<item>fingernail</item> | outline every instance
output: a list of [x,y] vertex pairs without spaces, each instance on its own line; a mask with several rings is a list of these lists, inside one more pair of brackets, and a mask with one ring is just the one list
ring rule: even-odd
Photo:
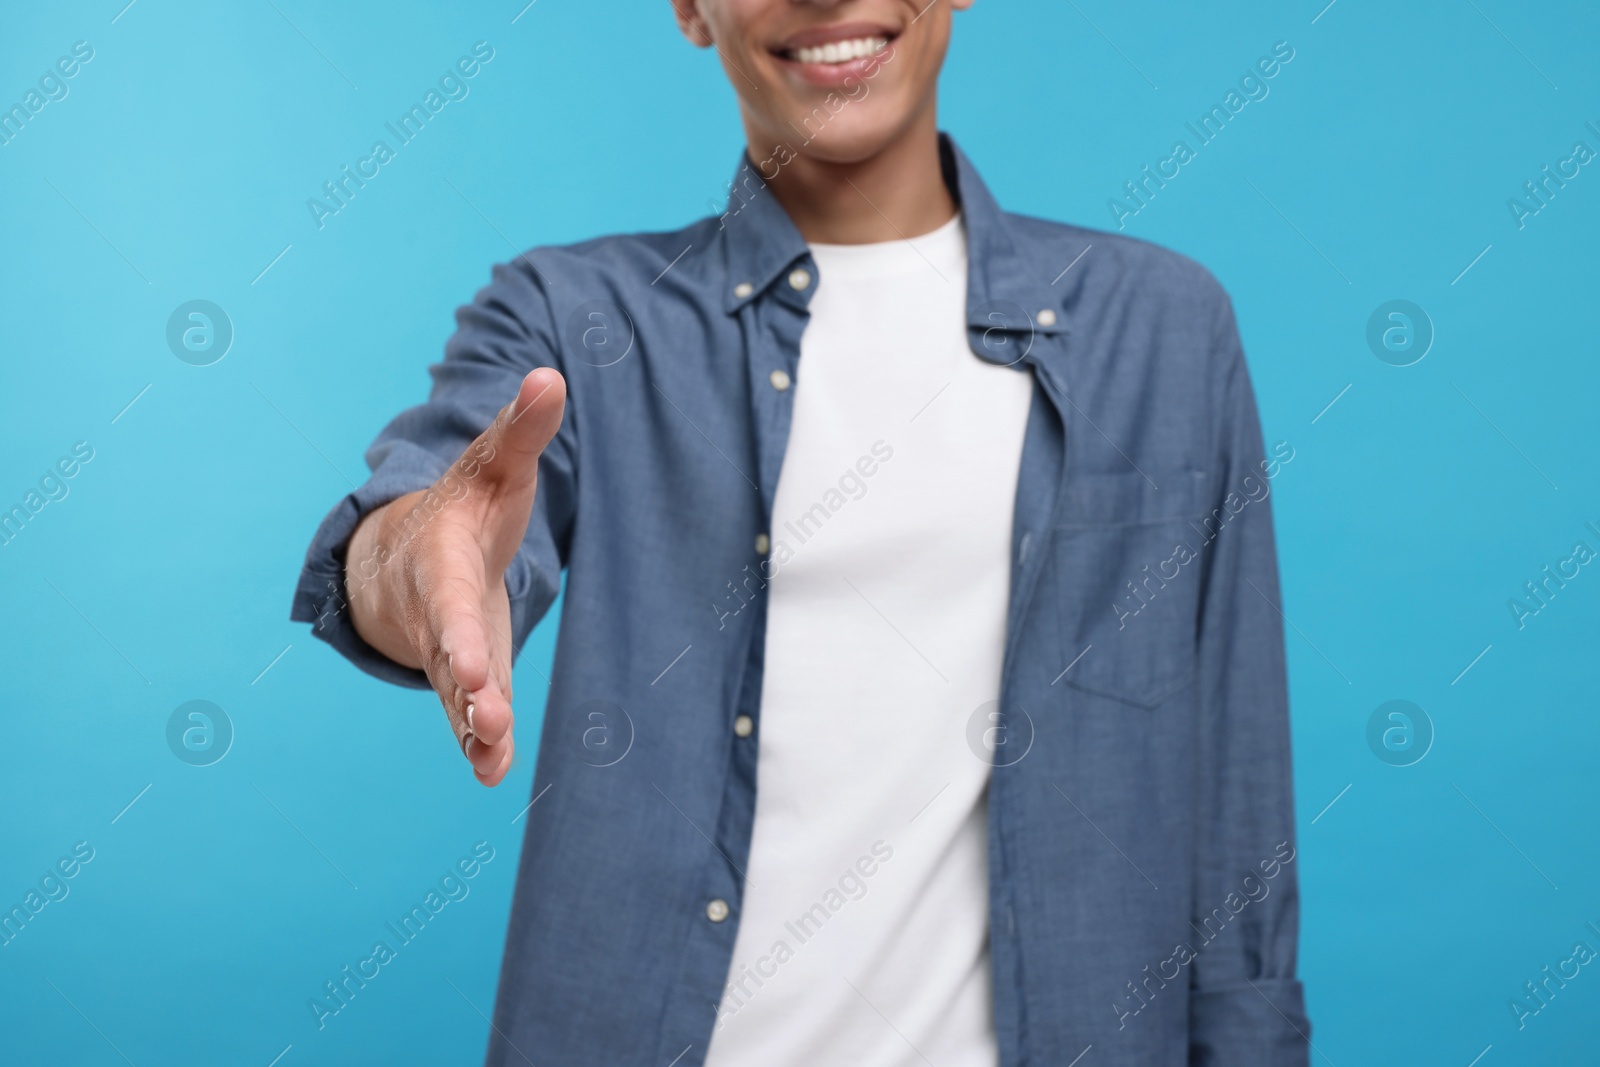
[[474,733],[470,729],[462,736],[461,742],[462,754],[470,759],[469,752],[469,747],[474,737]]
[[474,722],[475,704],[469,702],[466,709],[466,719],[470,732],[475,730]]

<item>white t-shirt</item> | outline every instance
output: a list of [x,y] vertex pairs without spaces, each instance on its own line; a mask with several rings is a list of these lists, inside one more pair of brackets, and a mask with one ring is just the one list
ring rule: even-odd
[[796,375],[793,421],[775,501],[764,685],[757,730],[759,757],[754,829],[738,936],[707,1064],[718,1067],[848,1064],[858,1067],[922,1067],[924,1055],[944,1067],[992,1067],[997,1062],[989,968],[986,803],[989,762],[967,744],[969,719],[998,695],[1005,633],[1014,498],[1033,381],[1027,372],[984,363],[970,350],[966,328],[966,238],[960,215],[936,231],[909,241],[850,246],[812,245],[819,273]]

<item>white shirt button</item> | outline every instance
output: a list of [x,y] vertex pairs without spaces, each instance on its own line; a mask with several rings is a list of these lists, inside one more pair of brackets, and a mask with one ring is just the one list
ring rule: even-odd
[[774,389],[781,392],[789,389],[792,383],[789,374],[782,370],[778,369],[771,372],[769,376],[770,382]]
[[743,299],[751,295],[753,291],[753,287],[751,283],[747,282],[741,282],[736,285],[733,291],[736,298]]
[[726,901],[719,898],[710,901],[706,908],[707,919],[715,923],[721,923],[729,916],[730,908]]
[[802,291],[810,286],[812,278],[808,270],[801,268],[796,268],[788,275],[788,282],[792,289]]
[[753,721],[749,715],[738,715],[734,721],[734,731],[737,737],[742,738],[748,738],[753,732]]
[[758,553],[764,555],[770,550],[770,539],[769,535],[765,533],[760,533],[755,539],[755,548]]
[[1047,327],[1055,325],[1057,320],[1057,316],[1054,310],[1047,308],[1039,311],[1036,317],[1039,324]]

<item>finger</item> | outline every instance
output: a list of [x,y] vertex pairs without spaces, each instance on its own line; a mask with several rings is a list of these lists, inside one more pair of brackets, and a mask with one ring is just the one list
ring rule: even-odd
[[473,692],[462,692],[463,708],[463,721],[472,735],[487,745],[496,745],[511,735],[514,718],[510,701],[498,681],[493,680]]
[[464,745],[469,732],[468,707],[473,703],[472,694],[488,686],[493,646],[477,602],[481,581],[471,574],[479,568],[447,552],[420,566],[415,577],[417,591],[409,622],[413,633],[413,642],[424,669],[445,710],[459,744]]
[[[438,650],[437,655],[445,660],[439,678],[452,690],[467,694],[475,693],[489,684],[491,658],[495,648],[479,607],[453,588],[455,582],[450,582],[437,593],[428,607],[429,625],[437,636]],[[454,692],[441,692],[442,696],[454,696]]]
[[488,608],[483,606],[474,586],[452,576],[447,582],[461,595],[462,612],[471,614],[474,622],[473,635],[483,634],[486,638],[481,647],[475,647],[473,656],[449,660],[449,671],[466,702],[465,711],[468,729],[485,744],[494,745],[511,732],[513,718],[509,680],[510,640],[509,602],[502,582],[490,596]]
[[514,748],[510,682],[509,602],[502,582],[483,607],[484,621],[491,631],[493,648],[489,684],[471,694],[467,712],[468,723],[474,733],[464,750],[480,783],[490,787],[496,784],[509,772]]
[[488,706],[510,707],[497,685],[492,682],[475,694],[468,694],[453,685],[447,678],[442,677],[435,684],[458,748],[477,774],[490,773],[503,762],[504,756],[512,742],[512,732],[507,728],[494,743],[484,741],[476,732],[482,718],[479,709]]
[[477,775],[488,775],[494,773],[505,761],[512,750],[513,742],[512,736],[508,734],[497,744],[486,744],[475,736],[469,738],[464,747],[464,754]]
[[508,407],[503,441],[513,452],[524,456],[540,454],[559,430],[564,412],[566,393],[564,378],[552,368],[536,368],[523,377],[517,396]]
[[481,784],[490,787],[498,785],[509,771],[513,757],[513,746],[509,736],[505,744],[503,757],[494,770],[488,773],[483,773],[475,770],[475,776]]
[[536,461],[561,426],[566,395],[564,378],[552,368],[535,368],[522,379],[517,395],[499,414],[477,443],[480,470],[488,483],[507,489],[530,488],[536,475]]

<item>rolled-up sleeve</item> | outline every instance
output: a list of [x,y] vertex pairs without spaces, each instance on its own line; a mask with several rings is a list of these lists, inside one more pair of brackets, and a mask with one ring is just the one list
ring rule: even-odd
[[1270,498],[1285,452],[1265,456],[1257,411],[1231,305],[1224,297],[1213,340],[1213,380],[1221,383],[1216,402],[1216,492],[1208,513],[1222,523],[1205,557],[1200,614],[1200,744],[1197,750],[1197,826],[1193,923],[1202,930],[1214,907],[1235,914],[1226,931],[1200,951],[1191,972],[1190,1064],[1289,1067],[1306,1063],[1310,1029],[1296,967],[1299,909],[1283,630]]
[[[433,383],[428,401],[401,413],[384,428],[364,454],[371,473],[366,483],[339,501],[322,521],[308,549],[293,598],[291,620],[312,623],[314,633],[364,671],[383,680],[415,688],[428,688],[426,675],[386,658],[358,635],[350,619],[345,575],[347,550],[355,528],[371,512],[400,496],[435,485],[513,397],[525,373],[541,365],[562,371],[559,340],[540,275],[527,255],[495,267],[491,282],[456,313],[457,329],[446,345],[445,358],[428,369]],[[529,633],[557,597],[576,504],[576,430],[570,402],[560,430],[541,456],[535,505],[524,540],[505,577],[511,606],[513,655],[519,652]]]

